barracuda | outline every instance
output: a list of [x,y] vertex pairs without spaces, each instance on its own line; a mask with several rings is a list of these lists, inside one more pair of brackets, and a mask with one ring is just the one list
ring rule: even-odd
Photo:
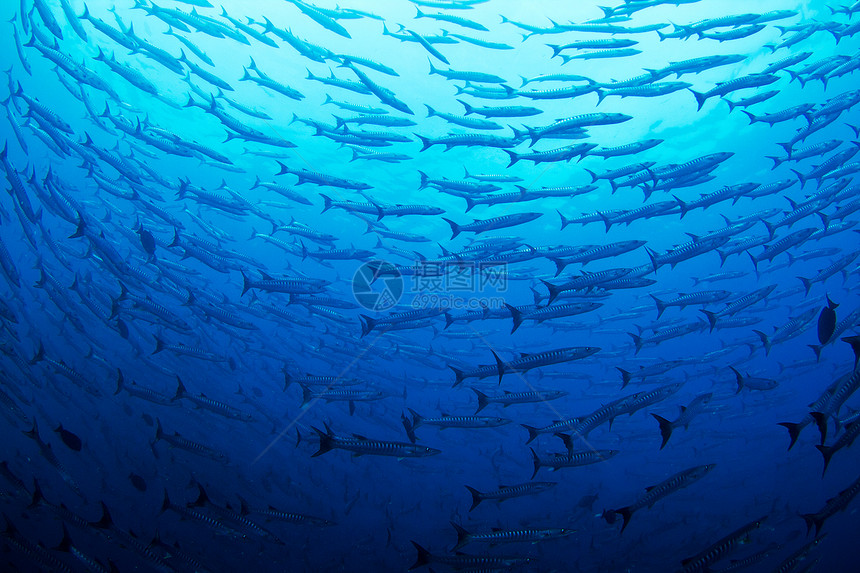
[[562,420],[541,428],[534,427],[524,424],[520,424],[529,432],[529,437],[526,443],[530,443],[541,434],[551,434],[561,437],[567,444],[569,440],[561,432],[568,429],[572,435],[577,436],[587,437],[589,432],[600,425],[607,422],[611,423],[620,412],[629,397],[622,397],[602,406],[587,416]]
[[489,533],[470,533],[458,524],[451,522],[458,536],[458,540],[453,550],[457,550],[469,543],[487,543],[492,546],[505,543],[518,542],[525,542],[536,543],[545,540],[565,537],[575,533],[575,530],[560,528],[506,530],[495,528]]
[[412,417],[412,429],[414,430],[423,425],[436,426],[441,429],[452,428],[463,428],[470,429],[499,427],[511,423],[511,420],[504,418],[480,416],[456,416],[424,417],[419,414],[410,408],[409,410]]
[[327,425],[325,432],[317,428],[313,428],[320,440],[319,449],[312,457],[321,455],[333,449],[340,449],[352,452],[354,456],[368,455],[381,456],[388,456],[400,458],[415,457],[428,457],[442,453],[438,449],[401,442],[373,440],[359,435],[349,437],[335,436]]
[[530,448],[534,467],[532,478],[533,480],[540,468],[547,467],[554,472],[564,468],[579,467],[598,463],[609,459],[620,453],[618,450],[592,450],[577,452],[569,450],[567,454],[556,454],[547,458],[540,458],[533,448]]
[[675,428],[683,427],[686,431],[693,418],[705,411],[713,395],[711,392],[698,396],[686,406],[679,406],[680,410],[679,416],[674,421],[670,421],[656,414],[651,414],[658,422],[662,440],[660,448],[661,450],[666,446]]
[[317,517],[298,513],[288,512],[278,510],[271,506],[266,509],[256,510],[249,510],[245,501],[241,499],[241,511],[242,515],[248,515],[252,514],[261,516],[268,521],[277,521],[305,525],[311,525],[319,527],[329,527],[337,524],[332,521]]
[[521,353],[520,357],[509,361],[504,361],[492,350],[496,362],[499,380],[500,383],[505,372],[525,372],[533,368],[539,367],[582,359],[597,353],[602,349],[596,347],[570,347],[531,354]]
[[133,382],[130,385],[126,384],[121,370],[117,368],[117,386],[114,395],[117,395],[124,390],[130,396],[144,400],[154,404],[165,406],[176,405],[172,398],[145,387],[138,385]]
[[246,276],[242,271],[243,283],[243,296],[249,289],[256,289],[271,292],[277,292],[291,294],[316,294],[324,292],[325,288],[328,283],[325,281],[297,278],[291,278],[277,279],[272,277],[266,273],[261,272],[262,279],[253,281]]
[[744,543],[751,533],[759,529],[768,516],[764,516],[743,526],[735,531],[724,537],[700,553],[692,557],[685,559],[681,562],[682,568],[680,573],[694,573],[708,569],[710,564],[720,559],[733,550],[740,544]]
[[838,513],[845,510],[857,495],[860,491],[860,477],[835,496],[828,499],[820,510],[812,514],[800,514],[807,526],[807,535],[814,529],[817,537],[826,520]]
[[488,405],[492,403],[502,404],[505,408],[514,404],[536,403],[554,400],[561,398],[569,394],[568,392],[556,390],[538,390],[523,392],[516,392],[504,391],[503,395],[493,396],[488,396],[479,390],[472,388],[478,399],[478,407],[475,413],[478,413]]
[[161,426],[160,420],[156,417],[156,431],[155,438],[151,445],[153,445],[159,441],[167,442],[171,447],[189,452],[199,456],[205,457],[217,462],[224,464],[230,463],[228,457],[222,452],[210,447],[183,437],[178,432],[174,432],[172,435],[164,433]]
[[622,517],[623,523],[620,532],[624,531],[628,525],[633,513],[640,509],[653,507],[656,502],[669,495],[691,485],[707,475],[715,467],[715,463],[691,468],[678,473],[655,485],[646,488],[647,492],[630,505],[622,508],[603,511],[602,517],[610,524],[614,523],[618,514]]
[[558,482],[529,482],[516,485],[500,485],[498,490],[485,492],[481,492],[469,486],[465,486],[472,496],[472,505],[469,511],[473,510],[483,501],[489,500],[499,502],[514,498],[538,494],[550,490],[556,486]]

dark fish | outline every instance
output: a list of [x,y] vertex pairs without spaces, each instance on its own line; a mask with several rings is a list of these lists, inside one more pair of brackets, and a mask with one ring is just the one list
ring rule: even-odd
[[[826,344],[813,344],[809,346],[815,353],[818,360],[820,360],[823,348],[834,343],[838,337],[860,322],[860,306],[853,311],[849,313],[837,322],[833,333]],[[842,340],[849,343],[857,356],[858,350],[857,335],[843,338]]]
[[138,491],[143,492],[147,491],[147,484],[144,478],[134,473],[132,473],[128,476],[131,483]]
[[155,254],[156,242],[153,235],[141,225],[137,228],[137,232],[140,237],[141,244],[144,250],[149,256],[151,261],[155,259]]
[[853,335],[855,336],[844,337],[841,339],[851,345],[851,347],[855,355],[855,359],[854,368],[856,369],[860,360],[860,335]]
[[827,296],[827,306],[822,309],[818,319],[818,335],[819,343],[822,345],[826,344],[832,338],[836,326],[837,318],[835,310],[839,305],[835,303]]
[[577,504],[577,507],[583,508],[591,511],[594,503],[598,498],[598,494],[588,494],[583,496]]
[[82,441],[77,435],[63,427],[61,423],[59,425],[54,431],[58,434],[65,445],[70,449],[74,451],[81,451],[82,447]]

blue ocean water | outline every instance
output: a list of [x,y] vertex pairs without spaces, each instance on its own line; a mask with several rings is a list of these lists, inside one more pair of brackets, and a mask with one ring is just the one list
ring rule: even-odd
[[398,0],[312,5],[298,1],[234,2],[22,0],[3,3],[4,193],[0,198],[2,464],[3,568],[10,571],[447,571],[856,571],[860,464],[851,445],[857,434],[858,239],[858,3],[760,0],[746,2],[631,0],[622,3]]

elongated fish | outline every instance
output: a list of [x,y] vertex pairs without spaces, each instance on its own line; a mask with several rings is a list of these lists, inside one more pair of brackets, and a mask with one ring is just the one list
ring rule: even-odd
[[623,522],[620,532],[625,530],[634,512],[640,509],[652,507],[659,500],[696,482],[705,476],[714,468],[716,464],[708,464],[687,469],[680,472],[655,485],[646,488],[647,492],[630,505],[617,509],[603,511],[603,517],[609,524],[614,523],[617,515],[622,516]]

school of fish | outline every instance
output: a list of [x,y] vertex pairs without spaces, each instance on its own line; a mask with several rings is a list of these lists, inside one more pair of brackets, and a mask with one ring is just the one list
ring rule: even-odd
[[377,2],[153,0],[10,0],[3,5],[1,177],[8,192],[0,197],[0,394],[4,442],[0,467],[3,571],[565,571],[856,571],[860,462],[851,446],[860,433],[860,300],[857,289],[860,275],[860,1],[614,0],[615,4],[500,0],[386,0]]

